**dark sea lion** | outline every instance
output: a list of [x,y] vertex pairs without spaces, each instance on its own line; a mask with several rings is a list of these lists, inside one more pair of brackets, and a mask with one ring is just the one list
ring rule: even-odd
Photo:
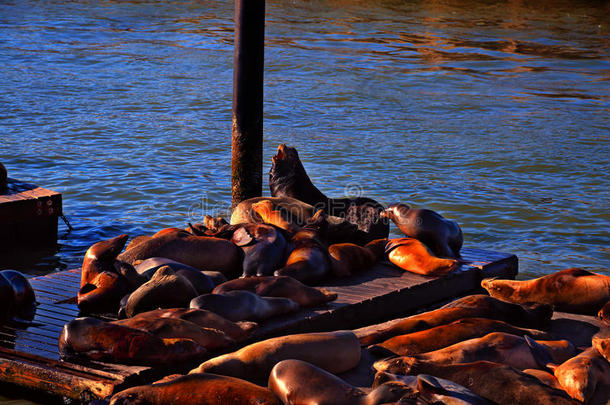
[[593,397],[598,386],[606,385],[610,385],[610,364],[594,347],[590,347],[578,355],[553,368],[554,374],[562,388],[573,398],[586,403]]
[[416,375],[421,374],[427,374],[449,380],[461,385],[482,397],[501,405],[546,405],[551,404],[574,405],[577,403],[569,398],[565,392],[553,388],[540,382],[537,378],[502,364],[485,361],[480,361],[469,363],[447,365],[423,362],[409,357],[398,357],[376,365],[377,371],[383,371],[387,373]]
[[384,210],[383,206],[373,199],[362,197],[329,198],[313,185],[302,164],[295,148],[282,144],[278,146],[277,153],[272,159],[272,167],[270,171],[269,180],[271,195],[275,197],[292,197],[323,210],[328,215],[344,218],[351,223],[356,224],[361,232],[361,239],[358,244],[363,244],[376,239],[387,238],[389,233],[389,225],[387,221],[380,217],[380,213]]
[[[13,270],[4,270],[0,272],[0,276],[4,277],[12,289],[13,297],[12,304],[10,299],[6,298],[2,299],[7,301],[5,307],[9,312],[13,312],[12,318],[17,321],[30,321],[34,318],[37,304],[34,290],[28,279],[20,272]],[[4,296],[1,292],[0,296]]]
[[602,321],[603,322],[609,325],[610,325],[610,301],[608,301],[599,311],[597,315]]
[[180,338],[185,339],[190,339],[208,350],[214,350],[229,347],[236,342],[220,330],[203,327],[191,322],[178,318],[163,317],[159,318],[154,310],[150,312],[141,313],[131,318],[111,322],[115,324],[149,332],[156,336],[161,338],[172,339]]
[[4,324],[13,318],[16,308],[15,298],[12,286],[10,282],[0,273],[0,325]]
[[491,296],[510,302],[519,303],[534,302],[552,305],[556,311],[588,314],[595,315],[610,299],[610,276],[590,272],[575,268],[571,268],[535,279],[519,281],[515,280],[486,279],[481,282],[482,287],[486,289]]
[[217,329],[223,332],[228,336],[237,341],[247,338],[251,333],[257,329],[258,325],[254,322],[233,322],[210,311],[191,308],[172,308],[168,309],[160,309],[143,313],[159,318],[173,318],[182,319],[188,321],[205,328]]
[[476,394],[472,391],[462,386],[451,381],[424,374],[420,374],[417,378],[417,390],[420,398],[428,403],[433,404],[470,405],[494,405],[492,402]]
[[231,241],[242,248],[244,253],[242,277],[259,276],[265,276],[272,275],[274,271],[282,267],[285,261],[290,249],[288,242],[283,232],[273,226],[265,224],[242,224],[232,235]]
[[413,390],[403,384],[393,384],[392,390],[385,387],[380,387],[368,394],[334,375],[305,361],[290,359],[278,362],[271,371],[268,382],[269,389],[286,405],[369,405],[394,403],[399,401],[406,395],[412,396]]
[[198,295],[196,290],[190,282],[182,276],[178,275],[168,266],[163,266],[156,271],[151,279],[142,285],[132,293],[127,300],[125,307],[125,316],[131,317],[138,313],[149,311],[159,308],[172,308],[187,307],[191,299]]
[[415,332],[450,323],[462,318],[485,318],[503,321],[516,326],[530,328],[543,329],[549,324],[552,314],[551,306],[534,304],[530,306],[508,303],[486,295],[471,295],[457,299],[441,308],[412,316],[398,321],[385,328],[380,329],[360,337],[362,344],[367,345],[383,341],[395,336]]
[[252,292],[236,290],[221,294],[206,294],[195,297],[190,301],[190,308],[208,310],[234,322],[241,321],[258,321],[284,314],[297,311],[299,309],[299,305],[290,299],[273,297],[260,297]]
[[229,291],[240,290],[249,291],[263,297],[282,297],[291,299],[302,307],[318,306],[324,304],[337,298],[337,294],[333,293],[321,288],[310,287],[291,277],[285,276],[267,276],[265,277],[250,277],[231,280],[216,287],[213,291],[214,294],[221,294]]
[[295,247],[287,258],[285,266],[274,273],[277,276],[289,276],[305,283],[318,281],[328,274],[330,270],[330,259],[328,255],[327,238],[328,223],[326,214],[319,210],[291,239],[291,244]]
[[193,235],[183,230],[178,231],[169,231],[137,245],[121,254],[118,259],[132,264],[138,260],[143,260],[153,257],[165,257],[201,270],[208,270],[219,271],[230,277],[238,276],[241,268],[242,254],[241,249],[229,241],[219,238]]
[[342,373],[357,366],[361,357],[361,350],[357,337],[350,331],[336,331],[332,332],[308,333],[282,336],[261,341],[247,346],[235,352],[227,354],[208,360],[189,373],[196,373],[207,372],[236,377],[255,382],[266,382],[273,367],[282,360],[293,359],[305,361],[334,374]]
[[386,210],[382,212],[381,216],[391,219],[406,236],[417,239],[425,244],[436,256],[448,258],[460,258],[459,253],[463,243],[463,235],[460,226],[454,221],[446,219],[441,215],[434,211],[427,209],[413,209],[404,204],[392,204]]
[[593,336],[592,341],[592,346],[610,363],[610,327],[603,327],[597,334]]
[[398,239],[389,239],[386,248],[386,253],[390,262],[402,269],[410,272],[427,276],[434,276],[439,277],[447,274],[456,269],[459,264],[458,260],[447,258],[436,257],[429,248],[420,241],[414,238],[400,238]]
[[334,276],[342,277],[350,275],[371,267],[380,260],[384,255],[384,250],[387,240],[385,239],[379,239],[370,242],[363,247],[352,243],[344,243],[329,245],[328,250],[331,262],[331,271]]
[[378,351],[381,352],[389,351],[397,355],[410,355],[429,352],[443,348],[466,340],[484,336],[492,332],[502,332],[509,333],[520,336],[527,335],[537,338],[548,338],[547,333],[536,330],[521,328],[514,326],[502,321],[484,318],[463,318],[450,323],[412,333],[396,336],[376,345],[369,347],[372,352]]
[[[408,356],[424,363],[447,364],[469,363],[477,361],[490,361],[505,364],[521,370],[535,368],[544,368],[549,362],[560,363],[572,357],[576,351],[575,347],[568,341],[536,341],[502,332],[492,332],[482,337],[465,340],[437,350]],[[535,344],[535,351],[530,347]]]
[[177,275],[182,276],[191,282],[198,294],[203,294],[211,292],[215,285],[213,280],[201,271],[185,264],[181,263],[165,258],[150,258],[138,263],[134,266],[136,271],[148,279],[150,279],[160,267],[167,266],[171,268]]
[[129,285],[121,275],[111,272],[102,272],[79,290],[77,297],[77,304],[81,314],[102,313],[107,313],[114,312],[119,308],[121,299],[131,292]]
[[62,358],[74,356],[84,356],[90,359],[117,363],[147,365],[163,365],[169,362],[196,361],[204,356],[206,349],[189,339],[162,339],[150,333],[106,322],[93,318],[77,318],[65,324],[59,338],[59,351]]
[[0,192],[4,192],[7,188],[8,177],[7,176],[7,171],[5,167],[1,162],[0,165]]
[[240,379],[212,374],[192,374],[174,378],[164,382],[130,388],[115,394],[111,399],[110,405],[230,405],[281,405],[280,401],[267,389]]

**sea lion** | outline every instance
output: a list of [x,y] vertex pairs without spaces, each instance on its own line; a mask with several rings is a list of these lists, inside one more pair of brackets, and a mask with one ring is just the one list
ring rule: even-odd
[[461,229],[457,222],[446,219],[441,215],[434,211],[427,209],[413,209],[405,204],[392,204],[386,210],[381,213],[381,216],[392,220],[403,233],[410,238],[414,238],[422,242],[438,257],[451,258],[459,258],[461,249],[463,242],[463,234]]
[[300,360],[291,359],[278,362],[271,371],[268,382],[269,389],[286,405],[367,405],[384,404],[397,402],[406,395],[412,395],[414,391],[404,384],[393,384],[392,391],[382,386],[368,394],[346,382],[340,378],[312,364]]
[[247,346],[235,352],[227,354],[208,360],[189,373],[196,373],[207,372],[236,377],[255,382],[266,382],[273,367],[280,361],[290,359],[303,360],[334,374],[342,373],[357,366],[361,357],[361,350],[357,337],[350,331],[336,331],[332,332],[311,333],[288,335],[264,340]]
[[597,334],[593,336],[592,341],[592,346],[610,363],[610,327],[603,327]]
[[11,284],[0,272],[0,304],[1,302],[0,311],[0,325],[1,325],[12,319],[15,313],[16,306],[14,292]]
[[478,361],[490,361],[505,364],[521,370],[533,368],[544,368],[548,362],[560,363],[572,357],[576,351],[575,347],[569,342],[565,340],[559,341],[537,341],[501,332],[492,332],[482,337],[465,340],[443,348],[425,353],[415,354],[408,357],[427,363],[446,364],[468,363]]
[[120,392],[112,396],[110,405],[213,405],[220,404],[243,405],[281,405],[280,401],[267,389],[241,379],[213,374],[192,374],[170,379],[160,383],[133,387]]
[[128,250],[138,245],[143,242],[145,242],[153,238],[149,235],[138,235],[130,240],[130,241],[125,248],[125,250]]
[[265,276],[272,275],[274,271],[283,266],[290,249],[287,239],[281,231],[273,226],[265,224],[242,224],[234,232],[231,238],[232,242],[241,247],[244,253],[242,277],[259,276]]
[[153,257],[165,257],[201,270],[212,270],[221,272],[229,277],[236,277],[240,273],[242,258],[242,252],[236,245],[224,239],[205,236],[195,236],[183,230],[169,231],[139,244],[119,255],[118,259],[132,264],[138,260],[143,260]]
[[536,378],[506,365],[485,361],[450,365],[424,362],[410,357],[399,357],[387,360],[385,363],[375,362],[375,370],[387,372],[382,374],[378,373],[382,378],[386,378],[386,373],[415,375],[422,374],[428,374],[452,381],[472,391],[482,397],[501,405],[545,405],[549,404],[576,405],[576,402],[569,398],[565,392],[553,388],[541,382]]
[[578,355],[557,366],[550,365],[554,370],[554,374],[562,388],[573,398],[586,403],[593,397],[597,386],[606,385],[610,385],[610,365],[594,347],[590,347]]
[[92,281],[86,284],[79,291],[77,297],[77,304],[81,314],[102,313],[109,313],[114,312],[119,308],[121,299],[132,291],[127,282],[122,276],[116,273],[108,272],[102,272],[95,277]]
[[468,296],[457,299],[438,309],[426,312],[402,319],[393,323],[389,326],[360,336],[360,340],[364,345],[368,345],[386,340],[394,336],[415,332],[450,323],[463,318],[485,318],[503,321],[516,326],[530,328],[543,329],[549,324],[552,314],[551,306],[534,304],[530,306],[523,306],[502,301],[496,298],[481,294]]
[[159,309],[140,314],[152,314],[149,316],[160,318],[173,318],[182,319],[188,321],[205,328],[217,329],[223,332],[228,336],[237,341],[247,338],[251,333],[257,329],[258,324],[254,322],[232,322],[210,311],[191,308],[171,308],[167,309]]
[[106,361],[127,364],[152,365],[162,365],[170,362],[195,361],[202,358],[206,350],[191,339],[163,339],[147,332],[87,317],[88,318],[77,318],[65,324],[59,338],[59,351],[62,358],[77,356],[84,356],[93,360]]
[[285,266],[274,273],[277,276],[290,276],[304,283],[317,281],[323,278],[330,270],[330,260],[328,255],[327,238],[328,223],[326,214],[321,209],[290,239],[294,248],[288,257]]
[[552,305],[557,311],[595,315],[610,299],[610,276],[598,274],[575,268],[571,268],[535,279],[520,281],[515,280],[485,279],[481,282],[482,287],[486,289],[491,296],[510,302],[517,303],[535,302]]
[[396,336],[376,345],[369,347],[369,351],[384,353],[387,351],[397,355],[410,355],[429,352],[443,348],[470,339],[482,337],[492,332],[502,332],[509,333],[520,336],[527,335],[537,338],[548,338],[547,333],[536,330],[520,328],[498,320],[483,318],[463,318],[450,323],[408,334]]
[[610,301],[609,301],[599,310],[598,315],[598,317],[605,323],[610,325]]
[[378,239],[367,243],[364,247],[351,243],[342,243],[330,245],[328,251],[331,262],[331,271],[334,276],[341,277],[347,276],[371,267],[380,260],[384,255],[384,249],[388,239]]
[[383,206],[373,199],[362,197],[329,198],[313,185],[300,160],[296,149],[282,144],[278,146],[277,153],[272,159],[272,165],[269,176],[270,194],[275,197],[292,197],[323,210],[328,215],[344,218],[351,223],[356,224],[360,232],[358,244],[364,244],[373,240],[388,237],[389,231],[389,223],[379,215],[384,210]]
[[252,208],[261,218],[263,222],[274,225],[292,234],[296,233],[298,230],[300,228],[289,220],[284,219],[282,215],[282,211],[274,209],[273,201],[268,200],[262,200],[252,204]]
[[8,179],[7,175],[7,171],[5,167],[1,162],[0,165],[0,192],[3,192],[7,190]]
[[214,294],[222,294],[229,291],[242,290],[249,291],[263,297],[281,297],[288,298],[295,302],[301,307],[318,306],[337,299],[337,294],[321,288],[310,287],[291,277],[285,276],[268,276],[264,277],[250,277],[231,280],[216,287],[213,291]]
[[[34,290],[28,279],[20,272],[13,270],[2,270],[0,275],[3,279],[0,283],[0,295],[6,303],[4,303],[3,308],[8,317],[18,322],[29,322],[34,318],[37,304]],[[5,294],[9,295],[8,290],[3,287],[5,279],[12,290],[13,298],[5,297]],[[1,292],[4,288],[6,293]],[[0,325],[2,320],[0,315]]]
[[258,321],[284,314],[297,311],[300,305],[287,298],[267,297],[260,297],[252,292],[237,290],[221,294],[205,294],[192,298],[189,305],[192,308],[207,310],[215,313],[227,319],[235,322],[249,320]]
[[424,243],[414,238],[401,238],[397,239],[389,239],[385,249],[389,259],[393,264],[404,270],[423,275],[439,277],[447,274],[456,269],[459,264],[458,260],[436,257],[432,252]]
[[556,377],[552,374],[546,371],[538,369],[526,369],[521,371],[525,373],[533,376],[537,378],[541,382],[547,385],[556,389],[563,390]]
[[191,339],[201,346],[208,350],[214,350],[229,347],[236,342],[220,330],[203,327],[191,322],[179,318],[161,317],[160,319],[154,311],[137,314],[131,318],[114,321],[112,323],[140,330],[146,331],[160,338],[173,339],[179,338],[186,339]]
[[187,307],[191,299],[198,295],[196,290],[190,282],[185,278],[176,274],[169,266],[163,266],[156,271],[151,279],[142,285],[129,295],[125,305],[124,312],[127,317],[131,317],[138,313],[149,311],[159,308],[172,308]]

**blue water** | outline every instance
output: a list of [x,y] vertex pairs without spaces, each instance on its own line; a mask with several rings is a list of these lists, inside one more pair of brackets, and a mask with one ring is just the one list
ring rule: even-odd
[[[314,183],[328,195],[363,194],[386,204],[400,201],[416,206],[434,209],[462,224],[466,246],[515,253],[519,256],[521,277],[539,275],[574,266],[607,272],[610,265],[610,161],[610,121],[609,2],[588,1],[504,1],[297,1],[267,2],[265,86],[265,173],[279,142],[296,146]],[[80,266],[85,250],[96,241],[123,233],[133,236],[200,220],[203,214],[228,214],[230,203],[230,151],[233,39],[232,2],[190,1],[19,1],[0,1],[0,159],[13,177],[64,193],[64,212],[75,228],[71,233],[61,224],[59,251],[53,256],[21,264],[21,269],[33,274]]]

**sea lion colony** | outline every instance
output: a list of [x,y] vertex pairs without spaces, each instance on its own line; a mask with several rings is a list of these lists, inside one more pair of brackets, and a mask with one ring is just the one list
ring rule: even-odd
[[[337,298],[336,294],[310,285],[325,278],[349,276],[385,259],[406,271],[442,277],[459,266],[463,236],[459,225],[431,211],[395,204],[385,210],[372,199],[334,199],[326,197],[310,181],[295,149],[280,145],[270,175],[271,196],[242,201],[232,212],[231,222],[207,216],[203,224],[190,224],[186,229],[170,228],[151,236],[135,236],[123,252],[128,237],[123,235],[94,244],[85,254],[78,304],[83,315],[118,312],[118,321],[105,322],[93,317],[78,318],[64,326],[59,341],[60,354],[66,358],[84,358],[128,364],[157,365],[170,363],[200,364],[185,375],[171,375],[151,385],[130,388],[106,399],[113,404],[344,404],[430,403],[491,404],[605,403],[610,387],[609,332],[602,330],[583,348],[548,331],[554,308],[576,313],[597,314],[606,322],[610,297],[610,277],[572,268],[531,281],[485,280],[481,284],[491,294],[462,297],[440,308],[393,322],[390,326],[362,334],[346,331],[290,335],[259,341],[232,352],[256,330],[258,322],[308,306],[322,306]],[[371,371],[376,376],[372,387],[353,387],[340,376],[364,363],[363,350],[377,359]],[[389,240],[386,217],[406,233],[404,238]]]

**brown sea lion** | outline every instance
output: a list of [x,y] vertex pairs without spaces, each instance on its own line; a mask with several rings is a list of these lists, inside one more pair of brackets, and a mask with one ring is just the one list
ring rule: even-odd
[[77,318],[65,324],[59,338],[59,351],[62,358],[74,356],[84,356],[90,359],[95,360],[127,364],[152,365],[162,365],[170,362],[195,361],[202,358],[207,350],[190,339],[162,339],[150,333],[111,323],[105,322],[95,318]]
[[229,291],[240,290],[249,291],[263,297],[282,297],[291,299],[302,307],[318,306],[324,304],[337,298],[337,294],[333,293],[321,288],[310,287],[291,277],[285,276],[268,276],[264,277],[250,277],[231,280],[214,288],[213,294],[222,294]]
[[77,304],[81,314],[104,313],[108,313],[115,312],[119,306],[122,298],[131,292],[128,284],[122,276],[116,273],[108,272],[102,272],[95,277],[92,281],[86,284],[79,291],[77,297]]
[[271,297],[260,297],[252,292],[237,290],[221,294],[206,294],[195,297],[190,301],[190,308],[208,310],[234,322],[241,321],[259,321],[280,315],[297,311],[300,305],[287,298]]
[[251,333],[257,329],[258,325],[254,322],[232,322],[210,311],[190,308],[170,308],[168,309],[160,309],[143,313],[138,315],[151,314],[152,317],[161,318],[173,318],[182,319],[193,323],[201,327],[215,329],[222,331],[228,336],[237,341],[247,338]]
[[470,295],[456,300],[438,309],[426,312],[402,319],[385,328],[374,331],[360,336],[360,340],[364,345],[368,345],[386,340],[394,336],[415,332],[450,323],[462,318],[485,318],[503,321],[516,326],[540,329],[544,329],[550,321],[552,314],[552,308],[547,305],[540,305],[522,306],[518,304],[508,303],[486,295]]
[[124,234],[111,239],[98,242],[91,246],[86,252],[82,267],[81,278],[81,287],[90,282],[99,274],[105,271],[116,273],[115,264],[117,257],[121,252],[128,238],[128,236]]
[[273,201],[268,200],[262,200],[252,204],[252,209],[262,218],[263,222],[276,226],[292,234],[296,233],[298,230],[300,228],[289,220],[284,219],[282,215],[282,211],[274,209]]
[[599,310],[598,315],[598,317],[605,323],[610,325],[610,301],[609,301]]
[[486,318],[463,318],[450,323],[417,332],[396,336],[376,345],[369,347],[372,352],[378,351],[382,353],[387,350],[397,355],[410,355],[429,352],[443,348],[466,340],[484,336],[492,332],[504,332],[519,336],[528,335],[535,338],[548,338],[547,333],[536,330],[520,328],[509,324],[505,322]]
[[578,355],[553,368],[554,374],[562,388],[573,398],[586,403],[595,393],[596,387],[604,385],[610,385],[610,365],[594,347],[590,347]]
[[143,242],[147,241],[153,238],[151,237],[153,236],[145,235],[138,235],[130,240],[130,241],[125,248],[125,250],[128,250]]
[[7,190],[8,179],[7,175],[7,171],[5,167],[1,162],[0,164],[0,192],[5,192],[3,191]]
[[427,246],[420,241],[414,238],[401,238],[399,239],[389,239],[385,249],[389,259],[393,264],[404,270],[423,275],[440,277],[445,275],[456,269],[459,263],[458,260],[436,257]]
[[[565,392],[553,388],[540,382],[537,378],[502,364],[485,361],[448,365],[424,362],[410,357],[399,357],[388,360],[384,363],[376,362],[376,369],[387,373],[416,375],[421,374],[428,374],[452,381],[465,387],[480,396],[501,405],[545,405],[550,404],[573,405],[577,403],[569,398]],[[382,378],[386,378],[386,374],[378,373]]]
[[277,276],[289,276],[305,283],[317,281],[321,279],[329,273],[330,269],[330,260],[328,254],[327,236],[328,224],[326,215],[320,210],[291,238],[291,242],[294,248],[288,257],[285,266],[274,273]]
[[593,336],[592,341],[592,346],[610,363],[610,327],[603,327],[597,334]]
[[220,330],[202,327],[191,322],[179,318],[159,317],[154,311],[137,314],[137,315],[131,318],[111,322],[115,324],[149,332],[158,337],[169,339],[190,339],[208,350],[214,350],[229,347],[236,342]]
[[414,238],[422,242],[438,257],[451,258],[459,258],[461,249],[463,242],[463,235],[460,226],[454,221],[446,219],[441,215],[434,211],[427,209],[413,209],[404,204],[392,204],[386,210],[381,213],[381,216],[391,219],[404,234],[410,238]]
[[271,371],[268,382],[269,389],[286,405],[366,405],[385,404],[397,402],[406,395],[413,395],[413,390],[403,384],[393,384],[392,390],[382,386],[368,394],[346,382],[338,377],[312,364],[300,360],[290,359],[278,362]]
[[[8,290],[0,287],[0,297],[3,302],[3,307],[6,319],[12,318],[13,321],[22,322],[29,322],[34,318],[37,304],[34,290],[28,279],[24,275],[18,271],[12,270],[4,270],[0,272],[1,281],[0,286],[5,285],[4,280],[7,282],[12,294],[12,299]],[[0,323],[1,325],[3,316],[0,315]],[[6,290],[3,293],[1,290]]]
[[277,154],[273,156],[269,179],[271,195],[275,197],[292,197],[323,210],[328,215],[344,218],[351,223],[356,224],[360,232],[358,244],[363,244],[379,238],[387,238],[389,233],[389,226],[388,221],[380,217],[380,213],[384,210],[383,206],[373,199],[362,197],[329,198],[313,185],[300,160],[296,149],[282,144],[277,148]]
[[537,378],[541,382],[547,385],[556,389],[563,390],[556,377],[552,374],[546,371],[538,369],[526,369],[521,371],[525,373],[533,376]]
[[571,268],[535,279],[519,281],[515,280],[485,279],[481,282],[482,287],[486,289],[491,296],[510,302],[519,303],[534,302],[552,305],[557,311],[595,315],[610,299],[610,276],[598,274],[575,268]]
[[279,229],[273,226],[265,224],[241,224],[234,232],[231,238],[232,242],[241,247],[244,253],[242,277],[259,276],[265,276],[272,275],[274,271],[283,266],[291,248],[287,239],[288,235],[283,232]]
[[191,299],[198,295],[196,290],[190,282],[185,278],[176,274],[169,266],[163,266],[156,271],[151,279],[132,292],[126,302],[125,309],[125,316],[131,317],[138,313],[149,311],[159,308],[172,308],[187,307]]
[[219,238],[193,235],[183,230],[178,231],[169,231],[139,244],[119,255],[119,260],[132,264],[138,260],[143,260],[153,257],[165,257],[201,270],[208,270],[219,271],[230,277],[234,277],[240,274],[242,255],[241,249],[229,241]]
[[337,331],[333,332],[309,333],[283,336],[269,339],[249,345],[235,352],[227,354],[208,360],[189,373],[196,373],[207,372],[236,377],[255,382],[266,382],[273,367],[282,360],[293,359],[306,361],[329,372],[336,374],[344,372],[357,366],[360,360],[361,352],[359,343],[355,335],[350,331]]
[[371,267],[380,260],[384,255],[384,249],[388,239],[378,239],[368,243],[364,247],[351,243],[344,243],[329,245],[328,250],[331,262],[331,271],[334,276],[342,277],[347,276]]
[[428,363],[447,364],[468,363],[478,361],[490,361],[505,364],[521,370],[533,368],[544,368],[549,362],[560,363],[572,357],[576,351],[575,347],[568,341],[537,341],[501,332],[492,332],[482,337],[465,340],[444,348],[425,353],[416,354],[409,356],[417,360]]
[[224,405],[281,405],[280,401],[267,389],[240,379],[212,374],[192,374],[174,378],[164,382],[134,387],[127,389],[116,394],[111,399],[110,405]]

